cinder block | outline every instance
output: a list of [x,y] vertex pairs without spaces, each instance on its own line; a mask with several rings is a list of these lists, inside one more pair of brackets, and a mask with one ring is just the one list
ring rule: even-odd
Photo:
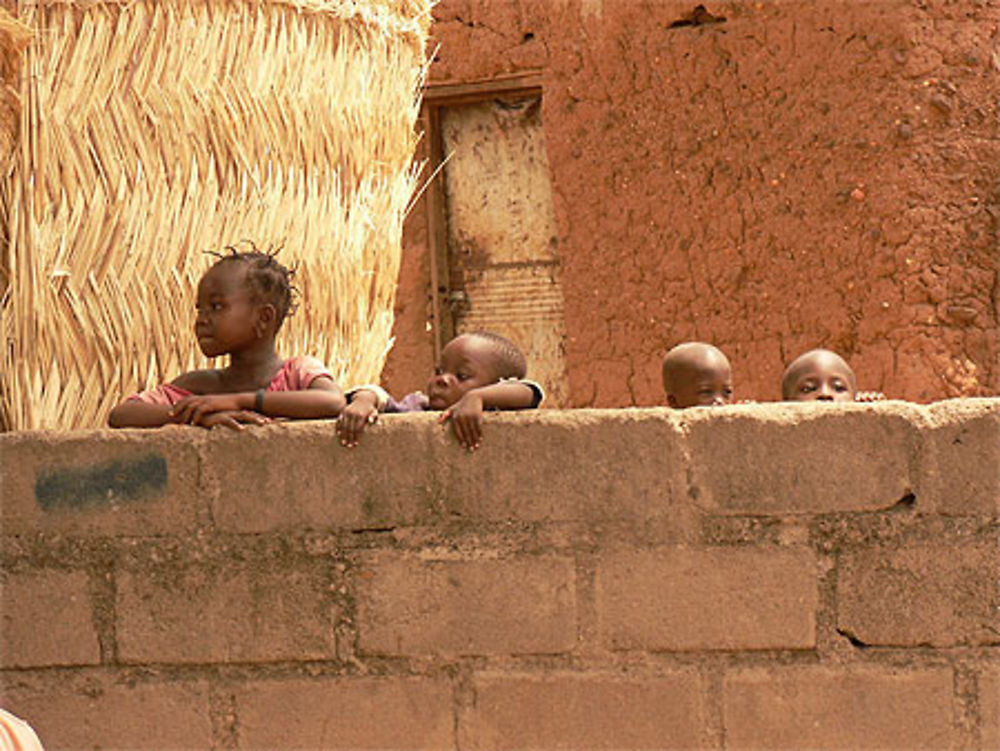
[[576,640],[575,564],[571,558],[552,556],[526,556],[514,559],[432,560],[416,556],[385,552],[372,555],[357,574],[359,645],[365,653],[389,655],[486,655],[567,652],[574,647]]
[[93,620],[87,573],[50,570],[35,570],[22,573],[7,574],[0,585],[0,664],[4,667],[26,667],[99,664],[100,648]]
[[686,521],[682,508],[688,505],[684,440],[675,411],[664,409],[637,410],[598,410],[550,411],[492,414],[486,417],[482,448],[471,454],[460,447],[448,429],[439,431],[435,445],[436,465],[440,473],[440,495],[448,512],[466,519],[535,521],[676,520]]
[[771,405],[753,405],[683,412],[689,433],[693,489],[705,508],[724,513],[789,515],[888,509],[917,488],[915,458],[919,456],[921,415],[919,407],[902,403],[852,405],[790,403]]
[[215,663],[290,660],[330,659],[334,655],[333,609],[324,572],[317,566],[291,568],[283,562],[263,560],[240,563],[169,565],[141,571],[123,571],[119,574],[116,609],[119,658],[126,663]]
[[460,747],[464,749],[586,748],[590,749],[671,748],[680,749],[707,748],[706,713],[699,677],[693,671],[649,678],[553,673],[538,676],[522,675],[497,675],[475,676],[475,703],[461,713],[459,724]]
[[939,513],[957,515],[1000,514],[1000,398],[986,399],[966,399],[945,401],[926,407],[931,427],[926,432],[928,447],[922,469],[925,474],[923,485],[932,508]]
[[117,682],[107,675],[68,678],[55,673],[4,687],[1,705],[31,724],[46,749],[79,749],[92,748],[115,749],[189,749],[214,747],[209,710],[208,685],[202,681],[153,682],[134,684]]
[[597,569],[597,610],[602,640],[610,649],[637,650],[676,650],[810,649],[816,646],[817,566],[813,553],[805,550],[675,549],[647,551],[625,550],[603,554]]
[[238,725],[238,747],[250,749],[307,748],[324,749],[442,749],[454,747],[454,719],[451,688],[445,681],[388,677],[384,678],[365,678],[258,681],[240,687],[235,690]]
[[178,427],[152,431],[21,432],[0,435],[0,476],[3,480],[0,495],[0,527],[6,535],[42,531],[81,537],[186,533],[209,521],[205,489],[200,485],[198,446],[204,438],[204,430]]
[[431,514],[432,455],[426,439],[434,424],[430,415],[412,415],[397,423],[384,419],[366,431],[358,447],[349,450],[338,443],[334,421],[281,423],[239,433],[215,431],[206,439],[206,469],[219,489],[213,506],[215,522],[222,531],[246,533],[300,529],[354,528],[412,523]]
[[904,670],[861,668],[850,670],[822,667],[776,667],[734,672],[726,676],[723,687],[723,707],[727,749],[942,749],[954,747],[952,673],[950,669]]
[[985,749],[995,749],[1000,748],[1000,666],[995,665],[982,672],[979,676],[979,706],[981,742],[979,747]]
[[1000,550],[995,541],[962,545],[924,545],[893,549],[874,549],[845,554],[840,561],[838,580],[838,628],[866,644],[904,646],[929,645],[939,647],[966,645],[988,645],[996,643],[1000,600],[997,578],[1000,567]]

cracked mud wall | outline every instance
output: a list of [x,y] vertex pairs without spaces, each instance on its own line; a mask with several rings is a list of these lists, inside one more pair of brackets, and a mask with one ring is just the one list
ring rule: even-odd
[[[725,22],[672,26],[691,15],[694,3],[572,0],[546,2],[445,0],[436,7],[434,33],[441,49],[431,70],[432,82],[470,82],[530,70],[542,71],[542,112],[557,219],[567,337],[570,406],[652,405],[662,401],[658,362],[669,346],[688,339],[711,340],[731,356],[738,398],[777,399],[783,365],[808,348],[825,345],[844,354],[858,372],[860,387],[914,400],[997,393],[1000,383],[998,310],[1000,254],[997,231],[1000,213],[999,4],[992,2],[730,2],[705,5]],[[431,366],[424,214],[419,206],[411,217],[394,351],[384,377],[397,392],[421,387]]]

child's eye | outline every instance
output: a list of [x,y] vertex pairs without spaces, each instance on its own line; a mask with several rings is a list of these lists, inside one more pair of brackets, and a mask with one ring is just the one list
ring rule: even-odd
[[460,371],[456,375],[456,376],[459,381],[463,381],[468,380],[471,376],[468,374]]
[[834,384],[834,389],[838,392],[846,392],[848,389],[846,385],[842,383],[838,382]]
[[815,385],[811,383],[807,383],[800,386],[800,393],[807,393],[811,392],[815,390]]
[[442,368],[439,366],[435,366],[434,371],[434,375],[441,375],[443,372]]

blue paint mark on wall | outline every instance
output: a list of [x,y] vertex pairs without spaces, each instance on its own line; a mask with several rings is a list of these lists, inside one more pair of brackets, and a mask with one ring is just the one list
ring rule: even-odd
[[83,467],[65,468],[41,471],[36,480],[35,493],[37,502],[46,511],[68,508],[73,509],[108,506],[121,502],[147,499],[162,494],[166,489],[168,474],[166,457],[158,454],[150,454],[145,456]]

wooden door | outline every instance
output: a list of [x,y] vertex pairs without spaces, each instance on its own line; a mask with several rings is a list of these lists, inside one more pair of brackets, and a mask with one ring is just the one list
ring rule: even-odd
[[529,366],[528,376],[542,384],[547,393],[547,406],[562,407],[569,401],[565,357],[565,330],[558,240],[541,116],[541,100],[539,92],[515,93],[439,108],[440,151],[445,157],[442,179],[447,271],[443,307],[454,334],[487,329],[511,338],[524,350]]

